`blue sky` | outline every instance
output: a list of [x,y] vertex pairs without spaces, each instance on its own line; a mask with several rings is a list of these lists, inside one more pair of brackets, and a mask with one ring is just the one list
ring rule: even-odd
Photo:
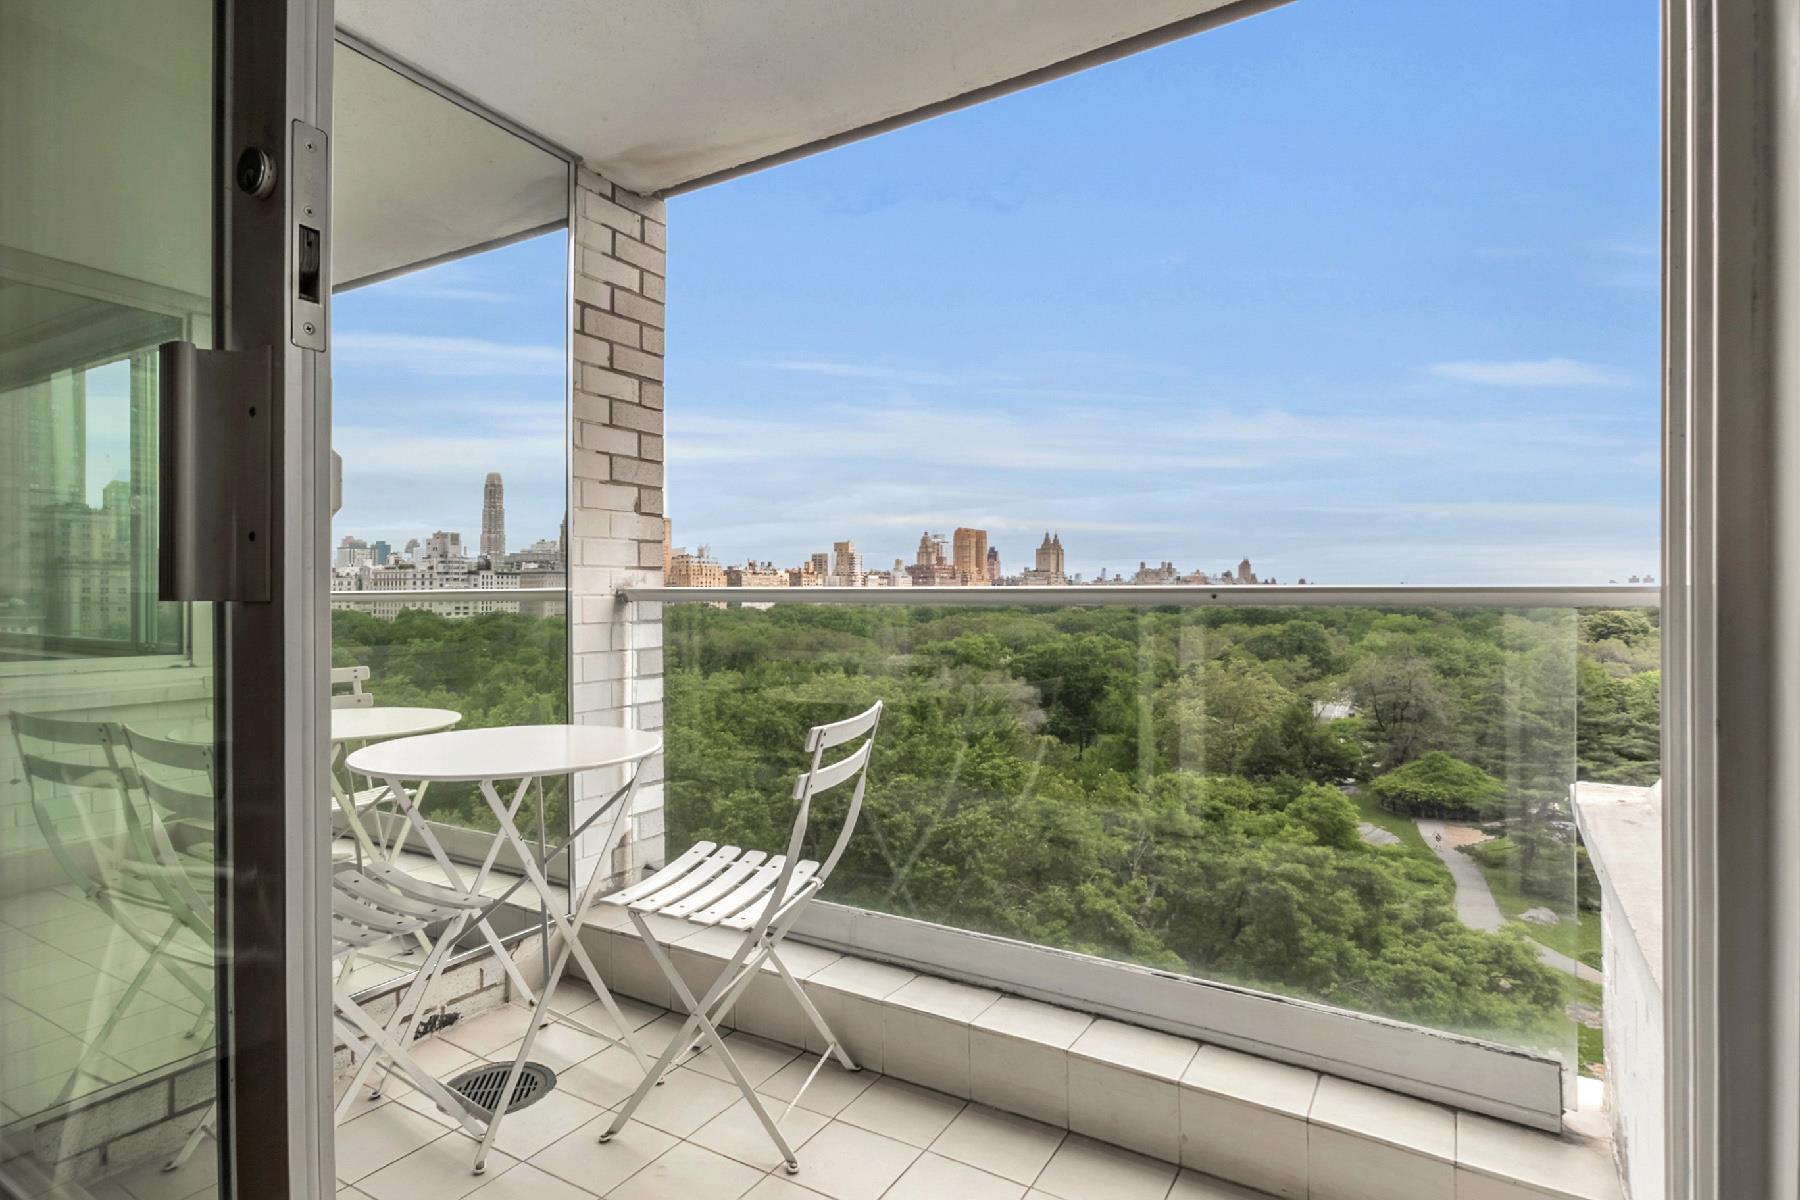
[[[1298,4],[1033,90],[670,201],[668,497],[677,543],[787,564],[849,536],[875,565],[910,557],[921,531],[983,525],[1015,571],[1046,528],[1061,530],[1072,571],[1131,570],[1141,559],[1215,570],[1248,554],[1264,575],[1335,582],[1593,582],[1655,569],[1657,544],[1657,28],[1649,1]],[[552,238],[343,296],[336,308],[338,443],[348,462],[343,532],[475,531],[484,471],[506,474],[513,542],[553,532],[560,505],[561,238]]]

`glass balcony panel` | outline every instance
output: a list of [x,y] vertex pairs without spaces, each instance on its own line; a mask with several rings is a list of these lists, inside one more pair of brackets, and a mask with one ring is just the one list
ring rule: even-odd
[[[377,705],[440,708],[460,713],[457,729],[566,722],[568,709],[566,599],[562,589],[545,590],[542,597],[496,592],[483,613],[461,611],[469,602],[420,598],[363,600],[365,593],[333,596],[333,665],[369,667],[367,691]],[[432,823],[488,834],[498,829],[494,815],[473,784],[436,783],[428,790],[421,809]],[[567,779],[544,781],[544,829],[552,848],[566,839],[568,827]],[[533,795],[519,817],[522,831],[537,828],[537,800]],[[487,838],[466,843],[485,853]],[[460,847],[445,844],[455,858]]]
[[[1551,1054],[1570,1064],[1596,1058],[1599,997],[1597,914],[1588,910],[1569,802],[1579,744],[1599,771],[1654,771],[1654,708],[1616,704],[1610,729],[1578,731],[1577,697],[1622,688],[1634,698],[1654,620],[1634,611],[1622,619],[1635,643],[1596,647],[1581,640],[1610,626],[1569,608],[1241,607],[979,607],[783,603],[775,606],[672,604],[665,609],[669,846],[703,838],[765,847],[784,840],[804,729],[883,698],[887,704],[861,827],[824,897],[830,901],[1306,1000]],[[847,799],[827,796],[812,823],[818,838],[832,836]]]

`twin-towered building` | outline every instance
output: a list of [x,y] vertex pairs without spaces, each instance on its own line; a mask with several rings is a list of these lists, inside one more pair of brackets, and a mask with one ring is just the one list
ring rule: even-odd
[[1053,535],[1047,531],[1042,542],[1035,552],[1034,567],[1023,572],[1022,583],[1031,586],[1062,586],[1069,582],[1063,548],[1059,533]]

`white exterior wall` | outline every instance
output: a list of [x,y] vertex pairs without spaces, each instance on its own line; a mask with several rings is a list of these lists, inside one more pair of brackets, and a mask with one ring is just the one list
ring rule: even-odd
[[1658,1200],[1665,1195],[1665,1005],[1662,977],[1661,783],[1648,788],[1582,783],[1575,786],[1576,817],[1601,886],[1604,954],[1604,1017],[1607,1114],[1616,1154],[1628,1194],[1636,1200]]
[[1603,889],[1603,928],[1606,987],[1604,1029],[1606,1038],[1607,1096],[1616,1150],[1630,1196],[1637,1200],[1657,1200],[1665,1195],[1664,1067],[1664,1013],[1662,992],[1635,937],[1620,916],[1618,902],[1609,889]]
[[[573,381],[569,556],[572,720],[577,723],[616,723],[653,732],[663,728],[661,605],[622,606],[613,598],[620,587],[660,585],[664,511],[663,365],[666,227],[663,202],[626,192],[591,171],[581,169],[572,221],[573,278]],[[662,761],[660,755],[646,765],[630,828],[609,872],[621,876],[663,861]],[[596,771],[578,779],[573,814],[578,824],[618,785],[618,779]],[[585,835],[574,860],[576,880],[583,883],[598,864],[605,820]]]

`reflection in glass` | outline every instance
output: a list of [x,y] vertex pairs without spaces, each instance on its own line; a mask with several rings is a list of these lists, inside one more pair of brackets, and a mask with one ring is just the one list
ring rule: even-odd
[[0,6],[0,1195],[151,1194],[194,1196],[216,1192],[216,1057],[212,607],[158,602],[158,343],[179,338],[209,344],[212,264],[213,4],[198,0],[143,5],[112,0],[18,0]]

